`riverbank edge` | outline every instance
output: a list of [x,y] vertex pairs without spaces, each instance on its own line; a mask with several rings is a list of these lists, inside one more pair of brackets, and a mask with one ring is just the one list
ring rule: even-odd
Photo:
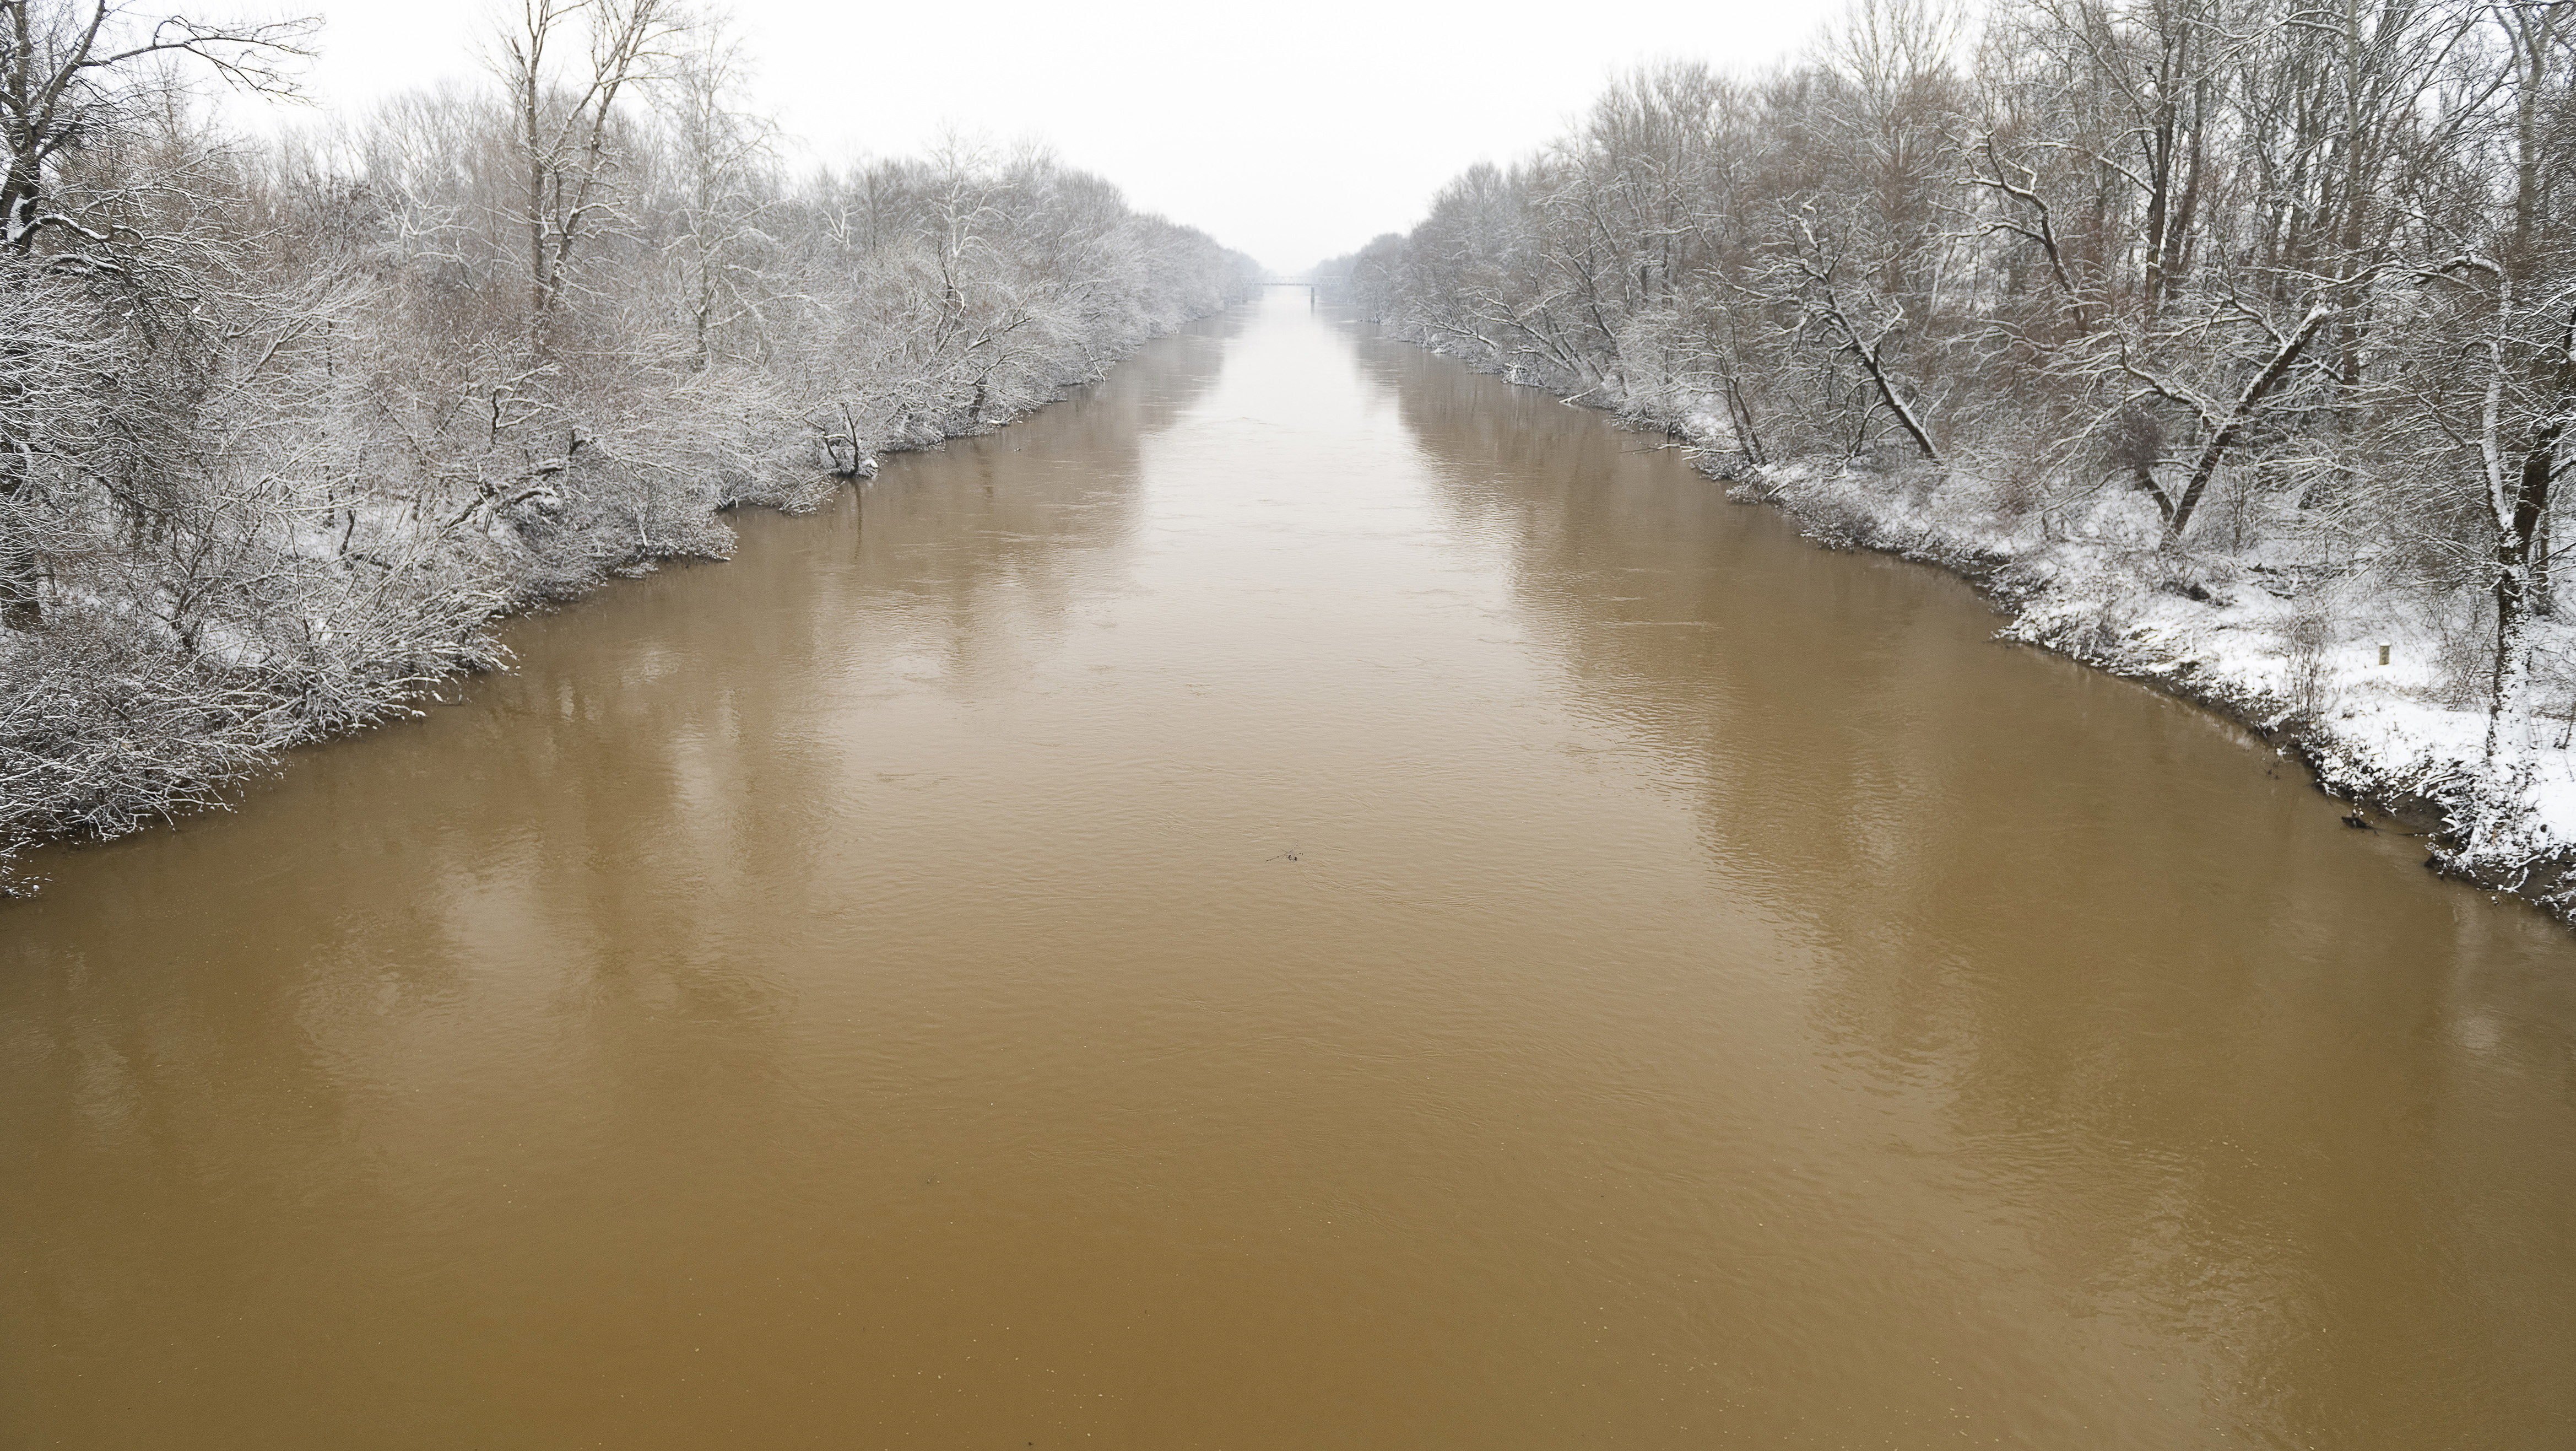
[[2524,901],[2565,925],[2576,926],[2576,848],[2557,846],[2538,852],[2477,858],[2468,854],[2470,827],[2461,795],[2429,784],[2440,763],[2386,764],[2371,741],[2335,729],[2333,721],[2229,674],[2217,659],[2196,655],[2159,655],[2134,636],[2087,634],[2045,614],[2057,582],[2033,574],[2022,557],[1919,534],[1909,538],[1892,531],[1898,520],[1887,514],[1849,512],[1799,490],[1798,483],[1818,473],[1847,478],[1854,472],[1845,460],[1809,459],[1786,465],[1750,468],[1731,465],[1719,445],[1649,421],[1630,419],[1640,428],[1669,433],[1692,450],[1694,467],[1738,502],[1776,508],[1807,540],[1829,550],[1877,552],[1939,569],[1969,585],[2006,623],[1994,635],[1998,641],[2038,648],[2120,679],[2135,682],[2229,721],[2305,765],[2321,795],[2356,808],[2343,822],[2357,830],[2388,831],[2427,842],[2426,870],[2485,892]]
[[[2071,578],[2061,567],[1947,531],[1906,495],[1936,491],[1949,480],[1946,470],[1913,463],[1882,469],[1858,459],[1816,457],[1749,465],[1713,419],[1665,419],[1605,397],[1599,384],[1578,393],[1507,374],[1391,326],[1384,336],[1605,414],[1641,432],[1662,433],[1688,452],[1693,467],[1736,502],[1776,508],[1807,540],[1831,550],[1880,553],[1937,568],[1970,585],[2006,622],[1994,635],[2001,642],[2031,646],[2162,693],[2227,720],[2305,765],[2321,794],[2356,808],[2343,819],[2353,829],[2391,832],[2426,842],[2426,870],[2485,892],[2524,901],[2564,925],[2576,927],[2576,845],[2555,831],[2534,778],[2505,782],[2460,754],[2457,710],[2421,709],[2417,714],[2453,717],[2447,743],[2436,730],[2409,742],[2402,731],[2341,729],[2328,711],[2303,708],[2252,676],[2246,653],[2199,652],[2137,617],[2138,594],[2154,595],[2153,608],[2224,613],[2237,608],[2179,572],[2146,585],[2141,579]],[[2115,607],[2054,609],[2083,583],[2106,586],[2109,601],[2133,607],[2126,628],[2104,628]],[[2210,620],[2219,630],[2248,623]]]
[[[1856,535],[1846,518],[1837,518],[1751,471],[1739,471],[1703,454],[1693,464],[1737,502],[1774,508],[1796,525],[1802,538],[1829,550],[1885,554],[1941,570],[1969,585],[2006,623],[1994,636],[2000,642],[2030,646],[2154,690],[2225,719],[2307,766],[2321,795],[2385,817],[2386,827],[2355,815],[2345,821],[2359,829],[2393,829],[2435,845],[2457,844],[2464,830],[2455,807],[2423,789],[2422,778],[2374,767],[2356,743],[2275,695],[2224,677],[2209,661],[2191,656],[2167,662],[2051,628],[2033,613],[2050,589],[2021,572],[2022,560],[2005,553],[1943,546],[1935,541]],[[2562,921],[2576,925],[2576,909],[2565,899],[2576,878],[2576,854],[2557,853],[2525,863],[2529,876],[2519,884],[2481,879],[2477,872],[2454,865],[2436,852],[2425,859],[2427,870],[2489,891],[2523,898]]]
[[[567,607],[622,579],[639,578],[671,560],[729,564],[732,535],[722,516],[752,507],[792,516],[814,513],[850,488],[869,488],[877,475],[876,456],[928,451],[956,439],[991,434],[1065,402],[1075,389],[1096,384],[1151,344],[1240,305],[1239,299],[1143,336],[1101,361],[1099,377],[1063,384],[1055,396],[1027,410],[1000,417],[981,415],[930,438],[925,431],[875,442],[859,470],[847,477],[819,470],[793,487],[718,497],[702,521],[724,536],[722,545],[638,548],[577,576],[524,580],[496,608],[481,616],[439,669],[415,676],[403,693],[364,715],[321,722],[279,747],[225,751],[214,744],[230,722],[211,717],[192,745],[205,750],[195,761],[136,754],[124,764],[129,772],[177,782],[186,800],[135,825],[115,830],[44,828],[0,835],[0,903],[37,896],[52,879],[25,866],[26,854],[49,848],[72,848],[124,839],[209,811],[234,809],[225,793],[255,780],[276,778],[288,768],[286,751],[350,738],[427,715],[419,706],[452,682],[510,669],[510,655],[493,634],[510,619]],[[910,399],[917,415],[953,420],[966,399],[962,396]]]

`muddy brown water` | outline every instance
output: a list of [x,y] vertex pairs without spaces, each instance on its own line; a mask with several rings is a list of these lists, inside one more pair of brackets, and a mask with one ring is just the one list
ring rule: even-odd
[[1367,335],[1290,295],[1158,343],[1099,387],[1001,434],[894,461],[873,489],[811,519],[747,518],[736,563],[674,569],[510,630],[521,665],[419,721],[307,753],[230,814],[50,860],[50,895],[0,912],[0,1446],[106,1448],[826,1448],[2563,1447],[2576,1444],[2576,942],[2527,911],[2427,877],[2412,842],[2358,831],[2265,747],[2189,707],[1989,638],[1996,621],[1960,584],[1900,562],[1822,552],[1603,419]]

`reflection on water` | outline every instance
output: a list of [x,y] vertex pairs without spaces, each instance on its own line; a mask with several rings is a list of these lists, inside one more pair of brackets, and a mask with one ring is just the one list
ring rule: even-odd
[[421,722],[311,753],[231,816],[56,860],[54,893],[0,915],[0,1444],[249,1446],[1912,1446],[2540,1446],[2576,1440],[2576,947],[2528,913],[2426,878],[2401,840],[2351,833],[2290,769],[2206,716],[1989,638],[1993,620],[1958,585],[1893,561],[1820,553],[1604,420],[1308,313],[1301,298],[1164,341],[1100,387],[1002,434],[895,461],[874,489],[812,519],[747,518],[736,563],[671,571],[513,630],[524,668]]
[[1842,1066],[1925,1113],[1908,1148],[1961,1169],[2009,1244],[2091,1320],[2156,1339],[2159,1379],[2197,1378],[2190,1415],[2334,1445],[2527,1444],[2576,1430],[2576,1338],[2558,1301],[2576,1281],[2568,1200],[2576,1017],[2566,944],[2530,914],[2426,881],[2402,840],[2355,841],[2299,772],[2202,713],[2040,655],[1998,650],[1961,589],[1896,561],[1780,548],[1777,516],[1639,476],[1579,430],[1547,428],[1550,399],[1494,386],[1404,348],[1368,349],[1422,443],[1453,528],[1510,541],[1518,617],[1661,780],[1692,791],[1724,890],[1764,903],[1816,954],[1808,1031]]

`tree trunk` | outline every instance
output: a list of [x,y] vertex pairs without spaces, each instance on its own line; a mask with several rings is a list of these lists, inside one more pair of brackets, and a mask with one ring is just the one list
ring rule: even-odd
[[2286,379],[2300,356],[2334,313],[2323,307],[2313,308],[2297,332],[2283,341],[2263,370],[2241,392],[2225,419],[2216,423],[2195,465],[2186,487],[2167,518],[2169,541],[2181,539],[2226,453],[2246,427],[2258,416],[2266,398]]

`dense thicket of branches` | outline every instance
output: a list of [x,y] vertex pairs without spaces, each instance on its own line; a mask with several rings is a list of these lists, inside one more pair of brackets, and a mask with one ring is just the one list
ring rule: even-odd
[[2445,787],[2471,824],[2460,860],[2529,858],[2536,841],[2507,841],[2543,714],[2576,712],[2554,645],[2551,539],[2576,403],[2576,5],[2548,0],[1999,0],[1976,36],[1922,3],[1866,3],[1802,65],[1746,77],[1671,64],[1616,84],[1573,132],[1524,163],[1458,176],[1409,235],[1383,237],[1320,275],[1364,311],[1474,362],[1705,440],[1741,475],[1829,456],[1841,477],[1896,495],[1937,495],[1952,532],[2025,557],[2069,541],[2094,547],[2087,566],[2200,598],[2264,589],[2328,635],[2337,611],[2411,610],[2445,646],[2444,704],[2487,715],[2483,766]]
[[1112,186],[1039,157],[951,153],[788,179],[735,95],[737,64],[719,32],[660,0],[528,0],[494,47],[490,88],[401,99],[363,121],[280,144],[221,134],[187,103],[192,78],[270,89],[312,35],[304,24],[223,28],[87,0],[0,0],[0,678],[0,853],[45,832],[123,830],[191,803],[280,747],[393,709],[438,677],[495,658],[487,626],[497,613],[675,555],[721,555],[731,538],[716,511],[740,501],[804,508],[875,468],[875,454],[997,424],[1088,378],[1143,339],[1244,294],[1252,265],[1198,233],[1128,209]]

